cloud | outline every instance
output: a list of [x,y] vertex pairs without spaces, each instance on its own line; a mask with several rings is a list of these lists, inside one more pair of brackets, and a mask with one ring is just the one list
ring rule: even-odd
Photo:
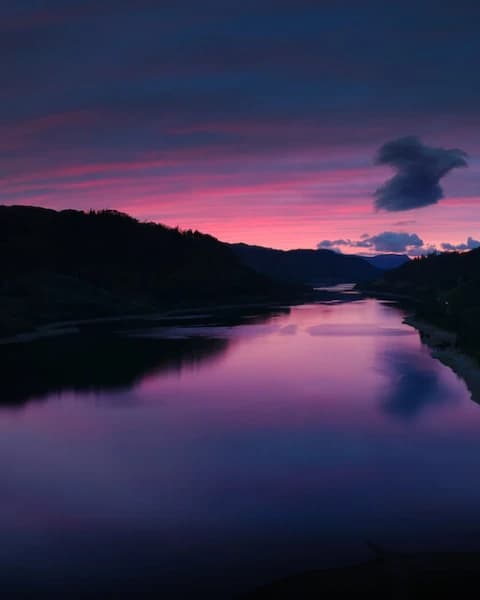
[[393,226],[400,227],[404,227],[412,225],[416,223],[416,221],[414,220],[404,220],[402,221],[398,221],[394,223],[393,222]]
[[442,250],[447,251],[462,251],[471,250],[480,247],[480,241],[476,240],[469,236],[467,239],[466,243],[452,244],[447,242],[441,244]]
[[435,204],[444,196],[439,181],[453,169],[467,166],[466,153],[458,149],[449,149],[437,148],[425,145],[416,137],[411,136],[389,141],[379,149],[375,161],[379,165],[387,165],[393,167],[397,172],[392,178],[375,191],[375,209],[394,212],[409,210]]
[[401,232],[391,232],[387,231],[371,237],[367,240],[375,250],[387,252],[406,252],[408,249],[422,247],[424,243],[422,239],[417,234],[413,233],[412,234]]
[[352,242],[349,240],[342,239],[339,239],[335,240],[323,240],[317,244],[317,248],[320,249],[335,249],[339,247],[337,246],[351,245]]
[[348,239],[326,240],[321,241],[316,247],[320,249],[337,249],[341,246],[366,249],[377,252],[417,254],[418,250],[424,247],[424,241],[415,233],[385,231],[376,235],[367,237],[363,236],[361,240],[353,241]]
[[465,242],[456,244],[444,242],[437,245],[425,242],[415,233],[386,231],[369,237],[364,233],[359,240],[342,239],[330,240],[323,240],[317,244],[317,249],[328,249],[340,252],[342,247],[356,248],[363,250],[358,254],[363,254],[369,256],[373,253],[399,253],[406,254],[412,258],[440,252],[456,251],[461,252],[472,250],[476,248],[480,248],[480,241],[469,236]]
[[432,244],[425,244],[424,246],[409,249],[408,256],[412,258],[430,255],[431,254],[436,254],[441,253],[436,246]]

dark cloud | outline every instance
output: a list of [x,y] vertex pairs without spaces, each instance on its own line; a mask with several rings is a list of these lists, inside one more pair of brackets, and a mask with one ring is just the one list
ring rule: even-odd
[[356,248],[368,249],[376,252],[399,253],[416,253],[417,250],[424,247],[424,242],[416,233],[396,232],[387,231],[379,234],[368,237],[362,236],[361,240],[356,241],[340,239],[336,240],[323,240],[316,246],[320,249],[337,249],[342,246],[346,246]]
[[413,135],[388,142],[379,149],[375,162],[379,165],[387,165],[392,167],[398,172],[382,186],[375,191],[375,206],[377,210],[396,211],[404,211],[422,207],[437,203],[443,196],[443,190],[438,182],[453,169],[467,166],[466,153],[458,149],[449,149],[437,148],[425,145]]
[[480,241],[476,240],[471,237],[468,237],[466,243],[455,244],[447,243],[442,243],[441,246],[442,250],[447,251],[462,251],[471,250],[480,247]]

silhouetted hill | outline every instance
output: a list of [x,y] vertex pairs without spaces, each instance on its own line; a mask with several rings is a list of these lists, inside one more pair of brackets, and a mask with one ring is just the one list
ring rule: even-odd
[[362,258],[350,255],[345,255],[329,250],[294,250],[284,251],[240,243],[230,245],[243,263],[261,273],[276,279],[288,282],[301,283],[312,285],[329,285],[339,283],[367,281],[379,276],[381,272]]
[[415,259],[397,269],[383,273],[381,278],[360,287],[381,294],[391,294],[412,299],[416,303],[418,316],[457,333],[458,344],[480,358],[480,248],[469,252],[461,253],[452,252],[440,254],[433,254],[427,257]]
[[410,259],[407,255],[397,254],[384,254],[373,256],[361,257],[375,267],[382,270],[389,270],[397,268],[410,261]]
[[58,320],[152,311],[161,307],[183,306],[224,302],[262,301],[289,297],[305,290],[273,281],[242,264],[229,247],[210,236],[194,231],[181,231],[152,223],[141,223],[127,215],[115,211],[85,212],[71,210],[57,211],[34,207],[0,206],[0,252],[2,267],[0,277],[0,334],[28,329],[37,324]]

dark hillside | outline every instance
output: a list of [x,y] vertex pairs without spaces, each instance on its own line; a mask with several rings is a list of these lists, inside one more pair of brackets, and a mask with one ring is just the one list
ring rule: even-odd
[[203,303],[236,302],[277,299],[289,297],[305,290],[272,281],[241,264],[229,247],[210,236],[194,231],[184,232],[153,223],[141,223],[127,215],[115,211],[85,212],[71,210],[57,211],[34,207],[0,206],[0,333],[27,329],[36,324],[57,320],[150,311],[163,307],[189,306]]
[[309,285],[330,285],[339,283],[367,281],[378,276],[382,272],[360,257],[344,255],[328,250],[295,250],[285,251],[244,244],[233,244],[231,247],[243,263],[261,273],[276,279],[294,283],[301,283]]
[[386,270],[397,268],[402,265],[410,261],[410,259],[407,255],[401,254],[380,254],[380,255],[364,257],[363,258],[372,265],[379,269]]

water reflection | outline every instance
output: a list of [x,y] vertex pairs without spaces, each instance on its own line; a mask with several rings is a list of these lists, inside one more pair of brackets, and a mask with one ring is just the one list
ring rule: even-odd
[[[2,393],[0,399],[0,406],[18,406],[33,398],[40,399],[51,394],[67,391],[86,392],[119,391],[133,388],[148,376],[165,374],[196,366],[210,364],[221,357],[227,350],[231,341],[229,334],[231,329],[246,324],[253,331],[276,315],[288,315],[291,310],[287,307],[274,308],[256,308],[254,312],[247,309],[222,309],[208,314],[179,316],[149,321],[134,319],[117,323],[113,322],[93,322],[82,326],[80,334],[40,339],[27,343],[0,344],[0,364],[2,368]],[[163,322],[162,327],[158,328],[159,322]]]
[[[168,329],[172,339],[159,339],[167,324],[133,338],[96,331],[85,332],[69,344],[67,339],[0,348],[3,402],[23,403],[23,410],[0,410],[0,465],[2,493],[0,564],[12,574],[12,585],[48,590],[61,574],[62,598],[69,597],[83,576],[84,585],[106,590],[102,597],[144,597],[140,585],[155,589],[155,597],[228,599],[243,589],[292,572],[365,559],[365,537],[394,548],[434,545],[478,528],[480,432],[480,407],[471,402],[465,386],[450,370],[430,356],[414,330],[402,323],[402,313],[373,299],[334,305],[306,305],[282,312],[224,317],[213,315],[179,320]],[[42,396],[44,402],[24,402]]]
[[407,421],[416,419],[429,408],[441,407],[447,403],[452,402],[454,398],[450,389],[440,377],[440,372],[432,368],[432,362],[429,356],[422,356],[417,349],[399,349],[385,351],[381,357],[383,365],[382,371],[389,379],[388,387],[381,401],[382,410],[390,416]]
[[227,351],[228,339],[199,337],[188,339],[155,340],[108,335],[104,336],[76,335],[68,338],[46,339],[24,344],[15,344],[0,346],[0,363],[2,367],[2,388],[1,405],[17,406],[33,398],[40,399],[54,393],[69,390],[79,392],[119,391],[133,387],[148,375],[166,373],[214,360]]

